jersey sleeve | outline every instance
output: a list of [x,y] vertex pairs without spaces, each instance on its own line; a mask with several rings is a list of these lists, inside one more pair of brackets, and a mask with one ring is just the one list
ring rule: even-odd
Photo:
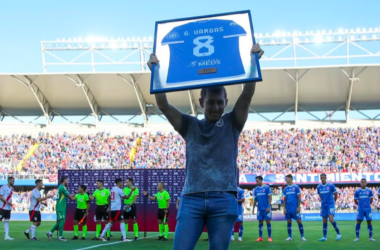
[[165,194],[165,200],[170,200],[170,195],[167,191]]
[[91,195],[97,199],[97,196],[99,192],[98,190],[94,190],[96,191]]
[[374,194],[372,190],[370,190],[370,198],[373,198],[374,196]]
[[317,191],[318,195],[321,195],[320,190],[319,186],[320,188],[319,184],[317,187]]
[[69,193],[67,189],[63,186],[61,185],[59,188],[59,192],[65,195],[65,196],[69,195]]
[[256,196],[256,188],[255,188],[252,193],[254,199]]
[[121,197],[125,196],[125,195],[122,189],[118,189],[118,195]]
[[139,195],[139,189],[137,187],[134,192],[134,195],[137,196]]
[[86,202],[90,200],[88,194],[85,193],[85,198],[84,199]]
[[34,191],[33,190],[32,195],[35,199],[37,199],[41,197],[41,193],[37,191],[38,192]]
[[298,195],[296,196],[301,195],[301,191],[299,186],[296,187],[296,193]]
[[[4,186],[3,185],[0,189],[0,195],[4,196],[5,192],[4,190]],[[4,198],[4,197],[3,196],[3,198]]]
[[181,31],[183,30],[183,26],[184,25],[173,28],[170,32],[166,34],[161,43],[163,45],[175,44],[179,43],[183,43],[184,41],[184,35]]
[[358,192],[356,189],[354,196],[354,199],[357,199],[358,201],[359,197]]
[[337,193],[337,189],[336,189],[335,185],[332,184],[331,187],[331,192],[333,193]]
[[272,192],[269,186],[267,186],[266,191],[268,196],[273,194],[272,193]]
[[240,25],[233,21],[226,21],[224,25],[224,38],[229,38],[233,37],[244,36],[247,34],[243,27],[240,26]]

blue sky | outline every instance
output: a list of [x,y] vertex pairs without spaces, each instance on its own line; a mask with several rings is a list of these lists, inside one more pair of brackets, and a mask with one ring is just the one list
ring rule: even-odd
[[260,33],[273,32],[277,30],[291,31],[298,30],[302,31],[328,29],[337,30],[341,28],[359,28],[380,27],[380,20],[378,13],[380,6],[380,0],[357,1],[353,0],[321,0],[317,1],[307,0],[290,0],[286,1],[274,0],[261,1],[249,0],[201,0],[184,1],[176,0],[138,0],[109,1],[85,0],[47,1],[14,0],[3,2],[0,11],[0,35],[0,73],[27,73],[42,72],[42,65],[40,40],[54,40],[58,38],[95,36],[116,37],[139,36],[154,36],[154,21],[161,20],[251,9],[255,31]]

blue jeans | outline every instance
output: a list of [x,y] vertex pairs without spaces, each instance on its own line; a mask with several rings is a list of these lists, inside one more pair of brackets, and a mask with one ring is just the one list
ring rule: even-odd
[[206,225],[209,238],[209,250],[228,250],[231,236],[231,231],[238,216],[238,205],[236,195],[234,192],[203,192],[205,193],[200,193],[185,195],[182,197],[177,215],[177,223],[174,240],[174,250],[193,250]]

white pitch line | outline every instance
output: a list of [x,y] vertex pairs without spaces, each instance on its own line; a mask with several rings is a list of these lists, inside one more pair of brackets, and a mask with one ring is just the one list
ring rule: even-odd
[[[126,243],[122,241],[118,241],[118,242],[109,243],[105,244],[101,244],[88,247],[84,248],[76,249],[77,250],[84,250],[96,248],[106,246],[118,244],[122,243]],[[150,237],[139,238],[138,240],[141,240],[149,238],[157,237],[160,234],[155,234],[157,235],[148,236]],[[131,242],[133,241],[128,241]]]

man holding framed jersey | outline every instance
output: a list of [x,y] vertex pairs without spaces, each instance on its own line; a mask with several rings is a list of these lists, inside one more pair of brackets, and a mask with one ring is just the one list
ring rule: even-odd
[[[229,249],[231,230],[238,216],[238,205],[236,196],[237,190],[237,169],[236,162],[238,151],[238,140],[247,119],[250,105],[256,86],[256,82],[245,84],[241,95],[238,99],[232,112],[223,114],[228,102],[226,89],[221,86],[202,89],[199,104],[204,110],[204,120],[199,120],[195,117],[184,114],[169,103],[165,93],[156,94],[155,96],[158,107],[174,128],[186,140],[186,177],[178,212],[173,250],[193,250],[205,226],[207,226],[209,238],[209,249]],[[258,44],[254,44],[250,53],[258,53],[260,58],[264,53]],[[160,62],[153,53],[148,63],[149,67]]]

